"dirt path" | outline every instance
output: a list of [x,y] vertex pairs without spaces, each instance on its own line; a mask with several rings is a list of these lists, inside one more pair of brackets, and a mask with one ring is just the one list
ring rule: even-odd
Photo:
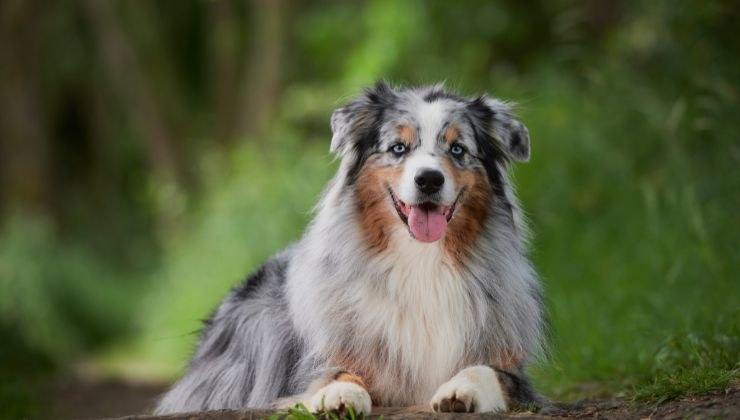
[[[740,386],[734,386],[723,393],[691,397],[663,402],[652,402],[632,403],[616,399],[586,399],[571,403],[556,403],[536,413],[434,415],[422,407],[400,408],[383,408],[374,410],[372,418],[378,418],[380,414],[386,419],[410,419],[459,417],[463,418],[510,419],[593,418],[677,419],[690,418],[713,418],[740,419]],[[92,384],[55,384],[49,414],[50,418],[86,418],[119,417],[135,420],[168,420],[183,419],[204,420],[219,419],[236,420],[261,419],[273,413],[265,410],[226,410],[167,416],[136,415],[148,411],[164,387],[155,385],[134,385],[111,382]]]

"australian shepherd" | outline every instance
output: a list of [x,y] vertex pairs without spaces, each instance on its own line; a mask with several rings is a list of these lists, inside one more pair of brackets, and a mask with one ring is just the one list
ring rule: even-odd
[[345,412],[350,405],[357,413],[370,413],[371,406],[425,405],[435,412],[496,412],[539,400],[523,370],[526,361],[541,350],[544,311],[538,278],[526,252],[526,228],[507,172],[512,161],[527,161],[530,154],[528,131],[505,102],[486,96],[465,99],[438,86],[400,89],[381,82],[333,113],[331,149],[341,160],[338,172],[325,189],[314,218],[301,240],[280,252],[229,293],[204,326],[197,349],[183,378],[162,398],[156,411],[162,413],[249,407],[285,407],[301,402],[313,412]]

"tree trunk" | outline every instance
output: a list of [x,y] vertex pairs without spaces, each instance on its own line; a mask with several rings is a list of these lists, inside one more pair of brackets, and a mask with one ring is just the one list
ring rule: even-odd
[[253,42],[247,60],[240,107],[238,115],[238,134],[244,136],[258,136],[262,134],[274,114],[281,85],[282,75],[281,69],[282,63],[282,50],[284,38],[285,4],[283,0],[253,0],[252,4],[254,8],[253,19]]
[[235,110],[237,103],[239,85],[238,81],[239,61],[238,39],[239,35],[233,0],[228,0],[208,2],[209,22],[211,31],[211,44],[210,75],[212,91],[211,92],[212,102],[215,108],[215,135],[220,144],[227,146],[234,141],[236,117]]
[[39,75],[40,40],[43,5],[23,0],[0,1],[0,176],[2,183],[1,203],[4,207],[19,206],[26,210],[45,212],[51,209],[52,202],[50,148],[45,110],[41,98]]
[[157,180],[167,183],[179,184],[180,175],[175,137],[162,113],[152,88],[112,8],[113,3],[107,1],[85,0],[84,5],[89,19],[98,38],[101,57],[111,79],[113,88],[127,109],[135,129],[144,141],[145,149],[151,169]]

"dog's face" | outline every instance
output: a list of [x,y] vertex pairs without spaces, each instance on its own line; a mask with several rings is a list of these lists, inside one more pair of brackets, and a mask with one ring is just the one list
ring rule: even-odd
[[404,227],[411,237],[422,242],[435,242],[445,238],[445,243],[456,249],[461,242],[471,242],[482,228],[490,209],[491,199],[505,199],[503,180],[506,163],[512,159],[525,160],[530,156],[527,129],[512,117],[507,106],[501,102],[484,97],[468,100],[443,91],[440,87],[397,90],[381,83],[348,105],[337,110],[332,117],[333,140],[331,149],[342,156],[346,182],[356,193],[360,223],[374,245],[384,247],[387,243],[389,232],[398,227]]

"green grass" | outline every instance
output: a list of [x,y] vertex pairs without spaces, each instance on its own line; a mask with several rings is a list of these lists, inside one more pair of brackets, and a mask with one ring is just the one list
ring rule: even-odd
[[292,407],[285,412],[279,412],[272,415],[267,419],[272,420],[313,420],[318,418],[317,416],[305,407],[302,403],[299,403]]
[[[552,359],[532,369],[537,383],[548,394],[562,398],[576,398],[591,394],[621,395],[635,398],[680,396],[689,393],[703,393],[723,389],[738,372],[740,310],[738,286],[738,221],[736,217],[738,178],[719,175],[732,172],[737,162],[721,150],[733,148],[723,132],[733,125],[728,114],[715,116],[716,131],[696,132],[690,125],[699,115],[681,115],[681,99],[670,101],[655,95],[636,74],[631,83],[622,76],[620,83],[559,88],[548,83],[535,104],[528,103],[523,111],[533,136],[533,161],[517,170],[521,195],[533,221],[535,262],[541,272],[552,314],[553,338]],[[640,107],[627,107],[610,92],[641,100]],[[711,157],[697,153],[696,136],[700,136]]]
[[682,396],[686,393],[705,394],[725,389],[731,380],[740,376],[740,360],[738,356],[740,348],[740,333],[737,315],[734,321],[723,327],[729,327],[729,330],[720,329],[703,332],[690,332],[682,334],[673,334],[665,338],[658,347],[657,352],[646,357],[643,368],[646,373],[639,384],[635,385],[631,392],[634,399],[669,399]]
[[[338,415],[337,413],[324,411],[316,413],[312,413],[303,403],[298,403],[284,412],[278,412],[267,418],[271,420],[346,420],[365,419],[365,414],[356,415],[354,408],[350,405],[347,406],[347,413],[342,416]],[[378,418],[382,419],[383,415]]]

